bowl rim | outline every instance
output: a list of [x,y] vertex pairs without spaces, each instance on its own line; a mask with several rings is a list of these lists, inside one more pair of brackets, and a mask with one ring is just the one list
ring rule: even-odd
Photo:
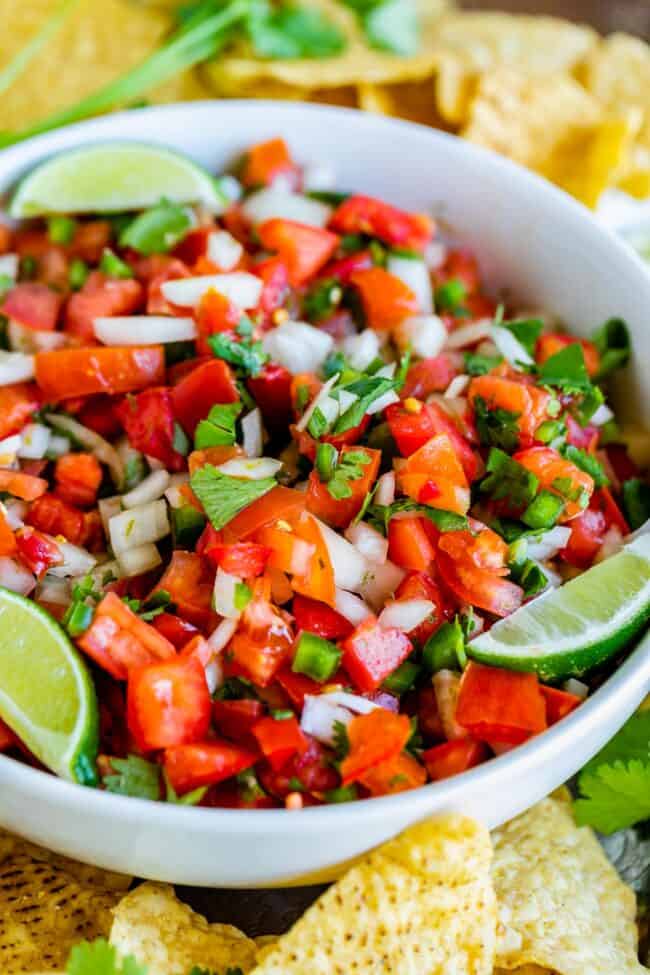
[[[0,781],[5,788],[12,784],[36,799],[75,804],[81,797],[89,816],[97,812],[137,823],[146,821],[208,833],[218,829],[231,833],[284,833],[289,822],[292,829],[312,831],[344,815],[350,825],[370,819],[381,819],[406,802],[425,813],[434,792],[444,795],[444,808],[461,808],[463,792],[470,786],[510,787],[520,771],[529,773],[550,763],[566,749],[574,736],[584,740],[603,722],[616,721],[616,714],[640,698],[639,686],[650,691],[650,633],[646,633],[620,667],[579,708],[546,731],[509,752],[458,775],[395,795],[303,808],[300,817],[289,817],[286,809],[235,809],[220,807],[192,807],[114,794],[73,783],[0,754]],[[254,113],[260,109],[289,117],[316,114],[335,124],[339,118],[354,118],[356,130],[382,128],[388,131],[417,130],[431,142],[432,152],[438,142],[475,158],[477,164],[502,170],[543,200],[564,208],[575,219],[590,222],[592,233],[600,237],[638,272],[645,283],[649,281],[647,269],[641,258],[610,229],[597,222],[585,206],[538,175],[488,149],[467,142],[456,136],[405,120],[373,115],[356,109],[308,103],[260,99],[207,99],[136,109],[75,123],[8,147],[0,153],[0,195],[16,183],[16,177],[6,182],[13,172],[24,176],[25,166],[32,167],[49,156],[85,144],[137,139],[123,131],[126,122],[129,130],[142,116],[175,118],[196,112]],[[76,142],[76,135],[89,136]]]

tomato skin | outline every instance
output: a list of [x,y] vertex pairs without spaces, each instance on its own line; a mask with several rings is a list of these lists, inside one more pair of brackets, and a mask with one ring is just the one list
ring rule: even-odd
[[279,771],[273,771],[269,765],[262,763],[259,767],[259,778],[263,788],[274,796],[283,799],[296,789],[293,780],[297,779],[308,793],[322,793],[340,785],[339,775],[332,766],[332,754],[314,739],[307,737],[307,749],[300,753],[295,753]]
[[358,780],[369,771],[381,763],[398,756],[405,746],[411,734],[410,719],[405,715],[401,715],[379,708],[367,714],[356,717],[348,725],[348,737],[350,744],[350,750],[340,767],[342,784],[346,785]]
[[33,383],[22,382],[0,387],[0,438],[4,438],[14,433],[19,432],[32,415],[40,407],[40,397],[38,387]]
[[271,554],[271,549],[266,546],[249,542],[241,542],[228,545],[220,544],[215,544],[206,548],[205,555],[212,563],[221,568],[226,572],[245,579],[261,575],[265,568]]
[[616,526],[623,536],[630,533],[630,528],[621,510],[615,500],[609,487],[603,487],[595,490],[592,499],[592,503],[603,511],[609,527]]
[[164,379],[164,352],[161,345],[146,346],[73,348],[37,353],[35,357],[36,380],[43,396],[47,401],[58,402],[72,394],[82,396],[99,393],[113,394],[134,392],[149,386],[160,384]]
[[307,750],[308,741],[295,716],[290,718],[278,719],[271,717],[263,717],[252,727],[252,733],[256,740],[262,753],[274,772],[280,770],[290,757],[296,753],[300,754]]
[[426,572],[432,564],[435,557],[435,550],[429,539],[424,527],[422,518],[414,516],[399,518],[391,518],[388,528],[389,556],[390,560],[405,569],[418,572]]
[[279,435],[284,434],[292,419],[292,401],[291,397],[292,381],[291,373],[283,366],[273,363],[268,363],[263,368],[260,374],[247,380],[247,386],[262,414],[265,426],[271,435]]
[[397,629],[380,627],[375,617],[370,617],[358,626],[342,643],[343,655],[342,664],[357,689],[362,692],[370,692],[376,690],[385,679],[409,656],[413,649],[412,643],[406,635]]
[[163,590],[169,592],[171,600],[176,606],[178,615],[191,623],[202,631],[208,631],[216,626],[217,617],[212,608],[212,594],[214,575],[205,559],[195,553],[175,550],[165,572],[151,594]]
[[67,541],[77,545],[83,544],[85,532],[84,512],[50,493],[46,493],[33,502],[25,519],[25,523],[49,535],[63,535]]
[[57,459],[55,466],[54,474],[57,495],[70,504],[76,505],[80,507],[90,507],[95,504],[98,490],[102,481],[103,473],[100,463],[93,454],[82,452],[75,452],[63,456]]
[[52,539],[30,527],[26,527],[18,530],[15,535],[18,554],[22,562],[39,578],[52,566],[59,564],[63,561],[60,549]]
[[292,611],[297,629],[307,631],[326,639],[335,641],[346,637],[355,629],[351,623],[328,605],[297,593],[293,598]]
[[418,313],[419,305],[417,298],[413,291],[399,278],[380,267],[373,267],[366,270],[355,271],[350,277],[349,282],[359,293],[367,326],[377,331],[386,331],[398,324],[405,318]]
[[248,740],[253,726],[264,716],[265,706],[261,701],[250,699],[243,699],[239,700],[214,700],[213,705],[213,714],[215,723],[220,732],[227,738],[236,741]]
[[264,222],[257,228],[259,238],[264,248],[270,251],[276,251],[288,269],[290,283],[295,286],[303,285],[326,264],[340,243],[338,236],[323,229],[280,218],[274,218]]
[[198,423],[208,415],[212,405],[232,403],[240,399],[232,369],[223,361],[216,358],[198,366],[183,378],[171,391],[172,408],[176,417],[189,437],[193,437]]
[[461,773],[485,761],[489,756],[488,749],[484,743],[468,738],[464,739],[458,739],[434,746],[423,753],[422,758],[426,766],[430,778],[434,781],[439,781]]
[[42,331],[50,331],[55,330],[63,299],[61,295],[44,284],[36,282],[23,282],[15,285],[7,294],[0,308],[3,315],[31,329]]
[[400,404],[393,404],[386,409],[386,417],[393,437],[402,456],[408,457],[423,446],[434,436],[444,434],[448,436],[463,468],[466,478],[470,483],[478,476],[480,465],[479,459],[469,443],[462,435],[454,423],[436,403],[424,404],[418,413],[411,413]]
[[582,703],[582,699],[578,696],[565,691],[542,684],[540,684],[540,691],[545,702],[547,724],[550,726],[568,715]]
[[252,146],[246,153],[241,174],[241,180],[243,185],[250,188],[269,185],[280,175],[290,178],[292,187],[298,187],[300,178],[300,171],[292,158],[286,142],[281,138],[275,138]]
[[121,426],[114,413],[114,407],[118,404],[113,398],[106,395],[98,395],[81,399],[78,415],[79,422],[88,427],[107,439],[111,440],[120,435]]
[[171,660],[130,669],[127,688],[127,724],[139,750],[145,752],[198,742],[207,734],[211,716],[211,701],[204,670],[199,661],[192,657],[177,657]]
[[176,650],[180,650],[187,645],[188,641],[199,634],[198,629],[190,623],[171,613],[161,613],[152,620],[151,624],[155,630],[159,633],[174,646]]
[[179,796],[199,788],[216,784],[232,777],[255,764],[258,758],[255,752],[225,741],[212,740],[194,744],[181,744],[167,748],[164,755],[163,764],[168,779],[172,787]]
[[515,672],[470,661],[462,675],[455,717],[457,722],[476,739],[491,742],[517,744],[546,729],[546,706],[536,674]]
[[470,503],[470,494],[468,482],[451,440],[447,434],[437,434],[406,459],[397,472],[397,483],[401,491],[414,500],[423,503],[431,503],[434,507],[458,513],[463,515],[467,513]]
[[174,435],[174,418],[172,392],[169,387],[161,386],[144,390],[137,394],[128,395],[114,410],[115,415],[124,428],[131,446],[145,454],[160,460],[169,471],[180,471],[186,467],[186,459],[173,447]]
[[87,343],[96,343],[93,322],[96,317],[109,317],[132,314],[144,304],[144,289],[136,279],[123,279],[111,278],[99,271],[93,271],[88,277],[81,289],[71,295],[65,310],[64,328],[66,332],[77,337]]
[[354,195],[340,204],[330,220],[330,226],[341,234],[355,234],[362,233],[375,237],[392,246],[422,251],[433,235],[434,225],[430,218],[423,214],[406,212],[378,199],[363,195]]
[[169,659],[175,656],[174,646],[161,634],[141,619],[113,592],[108,592],[96,608],[93,622],[77,641],[80,648],[116,680],[126,680],[132,668]]
[[336,528],[345,528],[359,511],[367,494],[377,477],[381,460],[381,452],[370,448],[353,446],[344,446],[339,454],[342,462],[349,453],[362,453],[369,459],[368,463],[361,465],[362,477],[347,482],[352,495],[346,498],[336,499],[330,492],[327,484],[321,481],[317,471],[313,470],[310,475],[306,502],[307,510],[323,521]]
[[433,393],[444,392],[460,370],[463,361],[458,357],[448,354],[439,354],[441,355],[420,360],[409,368],[401,395],[403,399],[413,397],[423,400]]
[[321,693],[322,689],[322,685],[302,674],[294,673],[289,665],[285,665],[277,672],[276,677],[277,682],[295,707],[302,710],[304,704],[304,700],[307,695],[317,695]]

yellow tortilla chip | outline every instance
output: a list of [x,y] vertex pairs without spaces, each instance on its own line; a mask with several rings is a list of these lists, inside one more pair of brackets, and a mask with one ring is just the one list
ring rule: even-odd
[[386,85],[361,84],[357,88],[359,107],[367,111],[398,117],[439,128],[448,128],[438,111],[436,101],[434,80],[427,77],[424,81]]
[[563,975],[648,975],[637,959],[636,905],[633,892],[622,883],[590,829],[576,827],[567,803],[547,798],[524,814],[493,833],[494,855],[492,874],[498,900],[500,921],[497,949],[497,966],[509,971],[528,965],[537,965]]
[[469,819],[449,815],[419,824],[367,856],[327,890],[254,969],[254,975],[338,975],[356,972],[371,975],[405,975],[408,971],[436,975],[492,975],[495,940],[496,905],[489,874],[491,851],[488,830]]
[[2,975],[63,969],[72,946],[82,939],[92,939],[109,933],[112,918],[111,911],[129,879],[81,865],[4,834],[0,834],[0,969]]
[[238,967],[245,973],[255,964],[256,944],[234,926],[219,924],[209,924],[205,918],[177,899],[172,886],[147,882],[140,886],[126,896],[115,909],[110,941],[122,956],[133,955],[140,964],[147,967],[147,975],[186,975],[193,966],[219,972]]

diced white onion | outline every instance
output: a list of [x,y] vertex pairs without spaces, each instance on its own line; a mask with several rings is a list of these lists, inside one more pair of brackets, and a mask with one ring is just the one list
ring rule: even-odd
[[227,272],[235,268],[242,256],[244,250],[242,245],[229,231],[221,230],[212,232],[208,235],[206,253],[207,258],[222,271]]
[[222,659],[215,655],[204,667],[206,682],[210,694],[213,695],[219,687],[223,685],[225,677]]
[[44,602],[66,606],[70,603],[71,597],[70,582],[66,579],[50,578],[49,572],[38,585],[35,597],[38,602]]
[[181,472],[170,475],[170,482],[168,487],[164,493],[165,497],[172,508],[180,508],[187,504],[187,500],[181,491],[182,486],[189,484],[189,474]]
[[167,514],[167,507],[165,501],[157,500],[145,505],[127,510],[112,517],[109,522],[109,534],[113,551],[118,555],[132,548],[136,548],[148,543],[158,541],[170,533],[170,526]]
[[360,592],[363,599],[377,612],[384,606],[388,598],[392,596],[406,574],[403,570],[388,559],[383,565],[368,565],[367,570]]
[[50,428],[41,423],[30,423],[25,426],[22,431],[22,443],[18,451],[18,456],[27,459],[39,459],[44,458],[48,450],[52,434]]
[[590,419],[590,423],[596,426],[602,426],[610,421],[614,418],[614,412],[605,404],[601,404]]
[[260,458],[262,454],[264,435],[261,412],[257,407],[243,417],[241,422],[243,438],[243,448],[245,453],[248,458]]
[[179,317],[147,315],[135,316],[96,317],[93,322],[95,337],[105,345],[112,346],[162,344],[193,340],[197,338],[197,329],[195,321],[188,317]]
[[66,542],[60,542],[57,539],[56,543],[64,560],[60,565],[51,566],[48,570],[49,574],[58,578],[85,576],[97,563],[97,558],[90,553],[85,548]]
[[150,471],[155,471],[166,470],[165,465],[161,460],[150,455],[145,454],[144,456]]
[[427,246],[424,253],[424,258],[427,265],[430,270],[438,270],[446,261],[448,251],[446,246],[442,241],[434,239]]
[[147,543],[121,552],[118,556],[118,563],[124,577],[131,577],[143,574],[153,569],[162,564],[162,559],[156,546],[151,543]]
[[379,625],[385,628],[396,628],[407,634],[427,619],[435,609],[434,603],[429,600],[417,599],[399,600],[387,603],[379,617]]
[[362,696],[343,691],[331,691],[322,696],[328,701],[346,708],[356,714],[368,714],[380,706]]
[[89,429],[70,417],[49,413],[44,417],[50,425],[69,434],[73,439],[92,452],[97,459],[108,467],[115,485],[119,489],[124,481],[124,466],[117,449],[105,439],[93,430]]
[[395,499],[396,484],[395,473],[391,471],[382,475],[378,480],[374,499],[377,504],[384,506],[392,504]]
[[568,678],[563,685],[563,690],[574,695],[584,699],[589,695],[589,687],[581,681],[574,678]]
[[169,485],[170,481],[170,474],[164,469],[162,470],[156,470],[149,474],[142,482],[129,492],[122,496],[121,501],[123,507],[129,509],[141,506],[157,500],[162,497]]
[[386,561],[388,553],[388,541],[380,532],[361,521],[349,525],[344,534],[347,540],[351,542],[364,558],[371,562],[380,564]]
[[470,376],[464,374],[454,377],[442,396],[446,399],[455,399],[463,395],[470,381]]
[[83,576],[71,578],[71,584],[83,582],[88,574],[92,578],[94,589],[102,589],[111,583],[123,577],[123,572],[117,560],[111,559],[98,564],[88,573]]
[[12,351],[24,353],[31,355],[39,352],[52,351],[63,347],[68,344],[68,333],[52,330],[37,330],[24,325],[10,318],[7,329],[7,336],[9,345]]
[[357,626],[369,617],[373,615],[372,611],[360,597],[339,588],[335,588],[335,605],[336,611],[353,625]]
[[250,480],[260,480],[275,476],[282,467],[282,462],[275,458],[261,457],[259,458],[234,458],[220,465],[215,468],[228,476]]
[[436,356],[441,352],[448,339],[448,334],[444,324],[440,318],[432,313],[428,315],[410,316],[401,321],[393,330],[394,339],[401,350],[409,346],[417,357],[424,358]]
[[261,224],[267,220],[277,218],[289,220],[316,227],[325,227],[329,221],[333,209],[328,205],[299,194],[291,192],[281,187],[276,185],[253,192],[242,204],[243,214],[254,224]]
[[619,527],[616,525],[612,525],[603,537],[603,541],[594,559],[594,563],[600,563],[620,551],[623,547],[623,537]]
[[14,531],[23,526],[25,518],[29,509],[28,505],[24,500],[8,498],[4,502],[0,502],[0,509],[3,513],[10,529]]
[[235,603],[237,586],[243,581],[238,577],[226,572],[220,566],[216,572],[213,595],[213,604],[216,611],[220,616],[230,619],[238,619],[241,614],[241,610],[237,609]]
[[340,588],[359,593],[368,572],[368,564],[366,560],[356,548],[340,535],[318,519],[314,518],[328,551],[333,570],[335,585]]
[[224,618],[210,635],[207,641],[212,649],[217,653],[224,649],[228,644],[236,632],[238,625],[238,619],[234,618],[232,619]]
[[515,366],[520,363],[527,365],[531,365],[534,361],[526,349],[509,329],[493,324],[491,336],[500,353],[511,365]]
[[352,712],[330,700],[331,695],[305,695],[303,709],[300,722],[302,731],[324,744],[331,746],[335,744],[336,738],[336,727],[339,723],[346,727],[351,721],[353,717]]
[[0,276],[9,278],[15,282],[18,276],[19,262],[19,255],[16,253],[8,253],[0,256]]
[[481,320],[459,327],[450,332],[446,340],[446,348],[451,349],[459,349],[473,345],[487,338],[491,338],[492,334],[492,319],[481,319]]
[[173,304],[182,307],[193,307],[198,305],[206,292],[213,289],[224,296],[238,307],[246,310],[255,308],[260,300],[263,284],[260,278],[247,272],[236,272],[175,279],[162,284],[161,289],[164,297]]
[[450,669],[443,669],[434,674],[432,681],[435,695],[437,708],[445,736],[449,740],[468,738],[468,733],[465,728],[458,724],[455,717],[457,706],[460,681],[460,675]]
[[116,495],[98,500],[98,507],[105,533],[108,537],[109,529],[109,523],[110,519],[119,514],[122,510],[122,504],[121,497]]
[[569,526],[557,526],[540,535],[538,538],[527,539],[527,555],[532,559],[539,561],[543,561],[553,558],[561,549],[565,548],[568,543],[572,530]]
[[394,390],[390,390],[373,401],[366,411],[366,415],[374,415],[380,413],[389,406],[395,403],[399,402],[399,396]]
[[[317,407],[322,411],[328,420],[328,408],[324,403],[329,400],[334,403],[338,413],[338,404],[329,397],[329,392],[336,384],[341,374],[337,373],[326,381],[311,402],[296,425],[297,431],[302,431],[306,429]],[[325,411],[320,408],[325,405]]]
[[35,577],[19,560],[4,556],[0,558],[0,587],[2,587],[24,596],[30,594],[36,586],[36,581]]
[[55,459],[71,451],[71,443],[68,438],[57,434],[53,434],[50,438],[47,454],[48,458]]
[[263,342],[263,348],[273,361],[283,366],[294,375],[304,372],[317,372],[323,364],[333,347],[334,343],[333,338],[327,333],[304,322],[296,321],[287,321],[266,333]]
[[430,273],[425,261],[420,258],[403,257],[390,255],[386,266],[389,273],[399,278],[413,293],[417,298],[420,312],[424,315],[430,315],[433,310],[433,298]]
[[15,461],[23,441],[22,434],[15,434],[0,440],[0,467],[10,467]]
[[562,577],[550,566],[548,562],[541,563],[533,559],[532,561],[537,565],[546,578],[547,582],[546,589],[542,590],[539,595],[541,595],[550,588],[559,588],[563,583]]
[[379,337],[375,331],[368,328],[357,334],[351,335],[343,339],[341,346],[345,355],[353,369],[363,371],[378,357],[380,348]]
[[336,185],[336,175],[333,167],[327,163],[319,162],[310,162],[303,167],[302,178],[302,184],[305,190],[310,191],[324,191],[333,190]]
[[29,355],[19,352],[8,352],[4,350],[0,350],[0,386],[10,385],[16,383],[33,379],[35,374],[35,361],[33,355]]
[[647,519],[640,527],[626,536],[625,537],[625,543],[628,544],[637,540],[650,532],[650,519]]

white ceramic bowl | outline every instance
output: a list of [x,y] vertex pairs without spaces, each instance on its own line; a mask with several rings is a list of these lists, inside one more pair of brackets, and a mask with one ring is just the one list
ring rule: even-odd
[[[0,157],[0,190],[47,155],[82,144],[119,138],[161,143],[185,152],[216,173],[248,145],[279,134],[287,138],[298,159],[332,162],[339,187],[376,195],[406,207],[434,211],[477,253],[490,280],[518,295],[528,305],[557,313],[577,335],[586,335],[611,315],[626,318],[634,341],[634,362],[619,386],[618,412],[650,425],[650,344],[648,337],[650,278],[637,258],[575,202],[540,179],[490,153],[424,127],[339,109],[299,104],[230,101],[186,104],[121,114],[75,126],[5,151]],[[613,677],[572,715],[530,743],[456,778],[396,796],[300,811],[195,809],[124,798],[72,785],[0,756],[0,825],[80,860],[154,879],[191,884],[247,887],[295,882],[339,864],[384,840],[414,821],[441,810],[460,810],[494,827],[534,803],[568,778],[612,736],[650,689],[650,636]]]

